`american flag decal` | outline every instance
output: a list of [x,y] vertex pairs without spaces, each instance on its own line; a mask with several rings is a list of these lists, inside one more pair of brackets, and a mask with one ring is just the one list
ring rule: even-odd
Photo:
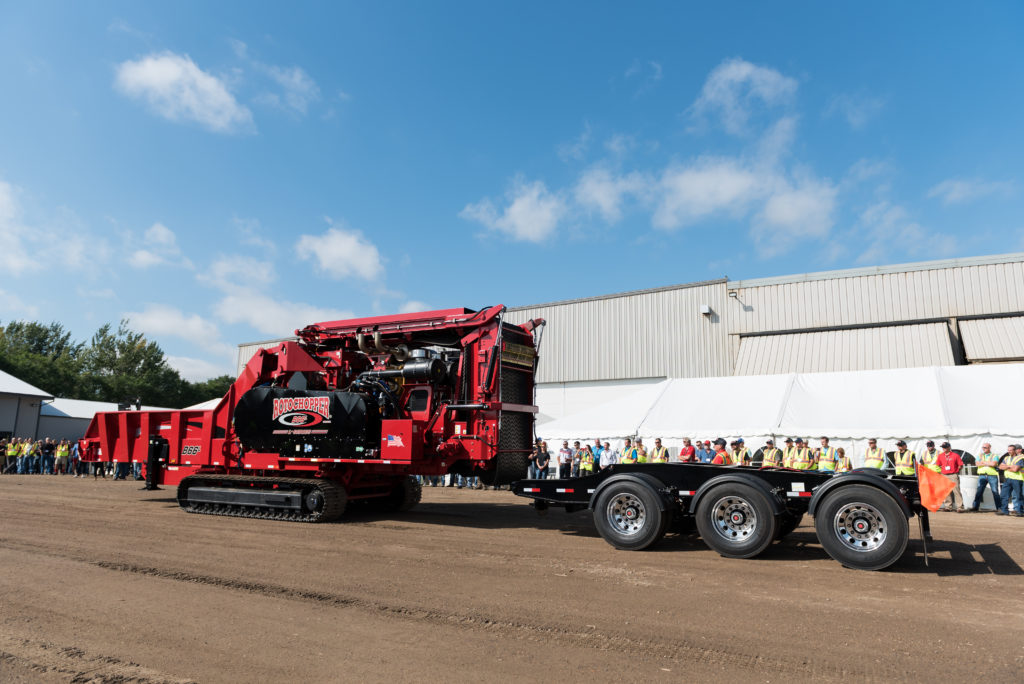
[[404,447],[403,441],[400,435],[387,435],[387,446],[392,447]]

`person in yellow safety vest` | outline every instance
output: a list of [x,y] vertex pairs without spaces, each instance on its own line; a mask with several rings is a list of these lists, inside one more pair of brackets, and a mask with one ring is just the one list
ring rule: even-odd
[[792,468],[793,453],[795,452],[794,442],[792,438],[787,437],[784,443],[786,445],[783,451],[783,467],[788,468]]
[[588,444],[582,449],[580,467],[580,477],[593,474],[595,457],[591,446]]
[[836,473],[849,472],[852,468],[851,458],[847,456],[844,448],[840,447],[836,449]]
[[922,466],[937,473],[941,473],[941,468],[937,462],[938,453],[935,448],[935,442],[929,439],[926,443],[926,449],[922,454],[919,460]]
[[896,442],[897,449],[893,455],[893,460],[896,476],[916,476],[916,471],[914,465],[915,457],[915,453],[907,449],[906,441],[900,440]]
[[761,468],[777,468],[782,466],[782,454],[780,450],[775,448],[773,439],[768,439],[765,446],[762,450],[762,457]]
[[749,451],[745,446],[743,438],[739,438],[732,443],[733,449],[731,456],[734,465],[749,465],[750,460]]
[[799,470],[813,470],[815,467],[815,458],[814,454],[810,449],[806,447],[803,439],[797,437],[791,459],[791,468]]
[[662,442],[660,438],[655,438],[655,445],[651,453],[651,463],[669,463],[669,455],[667,447],[662,446]]
[[621,460],[619,461],[623,464],[636,464],[638,461],[638,453],[636,447],[631,445],[631,440],[627,438],[624,445],[621,455]]
[[638,437],[636,440],[635,444],[637,456],[637,463],[647,463],[648,452],[646,448],[642,443],[642,439]]
[[729,453],[726,449],[726,443],[724,439],[719,438],[715,440],[714,447],[714,455],[711,461],[711,465],[716,465],[727,466],[732,464],[731,458]]
[[871,438],[868,443],[869,445],[867,452],[866,450],[864,467],[882,470],[886,468],[886,455],[883,448],[877,447],[877,439]]
[[1005,478],[1001,494],[1001,505],[996,515],[1008,515],[1010,500],[1013,499],[1014,510],[1017,517],[1024,517],[1024,507],[1022,507],[1022,498],[1024,498],[1024,450],[1019,443],[1008,446],[1008,453],[1004,460],[999,466],[999,470],[1003,471]]
[[57,446],[55,451],[56,455],[56,459],[54,469],[54,474],[68,474],[68,464],[70,452],[70,445],[66,440],[62,440]]
[[12,469],[16,469],[17,465],[17,460],[19,449],[18,443],[16,438],[12,437],[9,441],[6,447],[6,461],[3,469],[5,472]]
[[818,452],[817,459],[817,470],[825,472],[835,472],[836,468],[836,448],[829,446],[829,437],[820,437],[821,448]]
[[980,506],[986,486],[991,489],[996,510],[1001,509],[1001,500],[999,490],[999,457],[991,452],[991,443],[984,443],[981,447],[981,451],[975,458],[977,469],[978,483],[974,500],[972,505],[967,511],[972,512],[979,512]]

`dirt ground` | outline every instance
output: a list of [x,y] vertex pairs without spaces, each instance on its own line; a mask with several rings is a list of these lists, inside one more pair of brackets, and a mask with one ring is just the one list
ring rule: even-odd
[[0,682],[530,681],[839,680],[1021,681],[1024,675],[1021,629],[1024,619],[1024,520],[984,514],[934,514],[931,566],[925,567],[917,534],[902,562],[885,572],[848,571],[825,555],[807,523],[756,560],[722,559],[693,536],[669,536],[652,552],[616,552],[597,535],[588,514],[552,510],[545,518],[510,493],[429,488],[415,511],[388,518],[363,513],[335,524],[313,525],[185,514],[177,508],[172,491],[140,492],[137,483],[41,476],[1,476],[0,481]]

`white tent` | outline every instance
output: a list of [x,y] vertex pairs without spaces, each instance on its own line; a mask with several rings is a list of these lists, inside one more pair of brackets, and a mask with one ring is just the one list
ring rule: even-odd
[[537,427],[538,437],[553,443],[559,440],[571,440],[584,438],[619,439],[635,436],[639,425],[662,395],[671,382],[666,380],[629,393],[615,399],[567,416],[547,422]]
[[862,463],[868,439],[874,437],[889,452],[897,439],[906,439],[910,448],[920,454],[929,438],[939,443],[948,439],[954,447],[977,455],[983,442],[990,441],[995,452],[1004,453],[1007,444],[1024,441],[1024,364],[1001,364],[997,366],[970,366],[670,380],[537,427],[538,435],[548,440],[641,437],[647,442],[659,436],[668,447],[680,446],[682,438],[744,437],[753,451],[762,445],[764,438],[804,437],[816,443],[820,436],[829,436],[832,445],[844,447],[857,466]]

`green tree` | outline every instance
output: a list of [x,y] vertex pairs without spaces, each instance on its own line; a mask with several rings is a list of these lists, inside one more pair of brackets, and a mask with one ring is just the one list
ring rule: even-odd
[[5,327],[0,327],[0,368],[32,385],[58,396],[74,396],[80,393],[82,388],[82,365],[84,344],[73,340],[70,333],[58,321],[46,325],[36,322],[12,321]]
[[105,324],[94,335],[84,353],[85,388],[91,399],[114,402],[141,400],[143,404],[171,407],[180,405],[185,383],[177,372],[168,365],[163,352],[157,343],[147,340],[144,334],[132,331],[128,326],[127,320],[122,320],[115,333],[110,324]]

